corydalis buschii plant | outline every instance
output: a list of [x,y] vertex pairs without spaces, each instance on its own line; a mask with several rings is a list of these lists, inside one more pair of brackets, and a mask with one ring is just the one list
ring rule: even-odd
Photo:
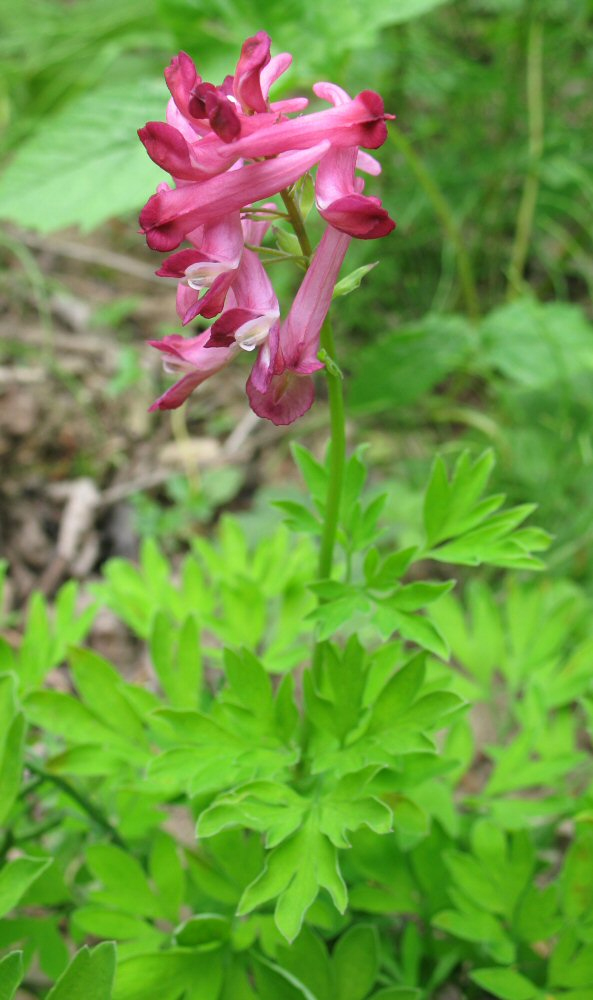
[[[152,344],[163,353],[166,370],[183,376],[153,404],[152,409],[176,409],[206,379],[227,365],[239,351],[259,349],[246,388],[254,412],[278,424],[290,424],[310,408],[314,397],[312,374],[325,366],[318,358],[321,330],[351,237],[370,239],[388,235],[395,225],[378,198],[365,196],[356,167],[376,175],[381,169],[376,160],[359,148],[375,149],[382,145],[387,135],[383,102],[378,94],[367,90],[353,98],[335,84],[320,82],[312,90],[331,106],[325,110],[290,118],[308,105],[303,97],[270,103],[269,88],[291,64],[290,54],[270,55],[271,39],[262,31],[245,41],[234,76],[227,77],[219,88],[202,80],[189,56],[182,51],[164,72],[171,95],[167,109],[167,122],[150,122],[138,132],[151,158],[172,175],[176,187],[163,183],[143,208],[140,219],[149,247],[167,253],[185,241],[191,245],[167,257],[157,274],[178,280],[177,310],[184,326],[199,315],[217,320],[197,337],[169,336]],[[280,193],[298,237],[307,271],[285,320],[281,322],[277,297],[257,252],[272,220],[282,215],[276,203],[255,204]],[[315,198],[318,211],[328,225],[317,248],[313,253],[291,188],[317,164]]]

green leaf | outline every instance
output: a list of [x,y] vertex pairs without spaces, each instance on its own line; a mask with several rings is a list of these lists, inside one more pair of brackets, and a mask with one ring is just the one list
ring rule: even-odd
[[499,920],[494,916],[468,904],[463,911],[449,910],[443,910],[436,914],[432,921],[433,926],[463,940],[473,942],[485,948],[490,955],[497,961],[503,963],[509,963],[515,960],[515,948],[512,941],[504,931]]
[[539,988],[519,973],[511,969],[491,968],[483,968],[470,973],[470,978],[478,985],[502,1000],[528,1000],[539,995]]
[[114,910],[107,909],[100,906],[88,905],[76,909],[71,916],[74,927],[86,934],[104,938],[114,939],[118,941],[126,941],[142,939],[153,939],[157,941],[165,936],[151,925],[142,919]]
[[368,1000],[420,1000],[422,994],[420,990],[413,988],[401,986],[389,986],[373,994]]
[[94,901],[101,902],[135,916],[139,915],[154,918],[166,917],[162,904],[150,888],[147,877],[137,859],[119,847],[109,844],[94,844],[87,849],[87,864],[93,876],[104,884],[104,889],[94,891],[92,897]]
[[[448,478],[445,464],[439,455],[435,460],[425,497],[424,512],[425,529],[428,547],[433,547],[446,539],[468,531],[483,519],[484,513],[480,508],[475,509],[480,497],[486,486],[494,465],[494,456],[492,451],[485,451],[472,465],[469,452],[465,451],[460,455],[450,480]],[[503,497],[497,497],[493,499],[498,507],[503,501]]]
[[20,712],[15,715],[6,732],[3,750],[0,754],[0,825],[5,820],[19,792],[21,780],[24,752],[26,724],[24,714]]
[[70,652],[71,670],[74,682],[83,701],[94,713],[104,719],[108,727],[125,734],[132,742],[146,746],[146,740],[140,719],[124,695],[122,678],[115,668],[105,659],[93,651],[82,648],[72,648]]
[[0,871],[0,918],[4,916],[17,906],[21,898],[35,881],[52,863],[52,859],[39,858],[24,856],[5,863]]
[[358,923],[340,937],[334,949],[332,957],[337,995],[341,1000],[364,1000],[375,982],[379,967],[379,942],[376,927]]
[[321,533],[321,524],[311,511],[303,504],[296,501],[284,500],[272,501],[272,505],[280,510],[286,515],[285,520],[288,527],[294,531],[300,531],[317,535]]
[[179,919],[179,912],[183,903],[185,886],[185,875],[180,861],[178,848],[175,839],[162,831],[157,831],[154,835],[150,854],[149,865],[150,875],[154,883],[159,900],[168,920],[174,923]]
[[556,885],[550,885],[541,890],[535,886],[529,886],[520,898],[514,920],[514,924],[518,935],[522,940],[532,943],[539,941],[545,941],[557,933],[560,928],[562,920],[561,916],[558,912],[558,893]]
[[319,510],[323,512],[327,492],[328,472],[326,467],[315,459],[311,452],[298,443],[292,442],[291,447],[292,455],[299,468],[311,496]]
[[9,954],[0,960],[0,1000],[13,1000],[18,986],[21,981],[23,973],[23,953],[19,951]]
[[271,681],[262,665],[255,656],[245,649],[237,653],[227,649],[224,652],[224,662],[226,675],[229,683],[229,692],[234,701],[243,707],[252,714],[263,720],[270,720],[273,714],[273,702]]
[[129,78],[119,83],[108,81],[91,92],[74,98],[59,113],[39,123],[33,135],[22,145],[0,180],[0,216],[45,234],[75,224],[88,231],[105,220],[141,207],[162,177],[162,173],[149,158],[137,137],[136,130],[148,119],[162,118],[166,101],[165,85],[152,77],[131,82]]
[[294,942],[289,946],[283,945],[275,949],[274,956],[277,965],[294,977],[293,986],[298,981],[298,988],[307,990],[318,1000],[331,1000],[335,994],[333,983],[331,965],[326,946],[323,940],[309,927],[305,926]]
[[195,947],[216,942],[225,942],[231,935],[231,926],[228,918],[216,914],[200,913],[184,922],[175,932],[175,938],[178,945]]
[[361,266],[355,269],[335,284],[332,299],[348,295],[353,291],[360,287],[362,281],[369,272],[376,267],[379,262],[375,261]]
[[299,932],[306,913],[316,898],[321,887],[327,889],[338,911],[343,913],[347,904],[347,891],[339,869],[336,850],[311,821],[269,853],[264,870],[245,890],[239,904],[238,915],[243,915],[278,896],[275,911],[276,926],[287,939],[292,942]]
[[[399,407],[407,407],[425,395],[450,372],[457,370],[469,356],[475,341],[475,331],[463,317],[429,314],[416,321],[367,343],[364,352],[357,350],[356,360],[349,383],[349,399],[355,411],[391,413],[396,399]],[[404,5],[392,0],[392,10],[394,14]]]
[[585,823],[577,827],[576,836],[567,853],[560,882],[563,911],[569,920],[578,922],[587,914],[591,913],[593,906],[593,830],[590,825]]
[[507,379],[527,389],[538,390],[556,386],[560,383],[575,385],[585,372],[593,371],[592,328],[580,307],[560,302],[541,303],[532,298],[524,298],[494,310],[484,319],[480,327],[482,360],[505,375]]
[[124,758],[143,763],[146,759],[146,753],[135,745],[125,732],[115,731],[100,721],[101,706],[97,704],[97,714],[72,696],[57,691],[39,690],[27,696],[24,702],[25,712],[31,722],[74,743],[95,744],[113,751],[118,750]]
[[222,981],[222,960],[220,951],[209,951],[205,954],[193,949],[172,948],[167,951],[135,955],[118,962],[116,982],[112,1000],[146,1000],[150,997],[157,997],[161,1000],[176,1000],[188,990],[192,1000],[211,1000],[218,996]]
[[220,796],[200,816],[197,827],[197,837],[202,838],[214,836],[222,830],[233,827],[243,827],[266,833],[266,846],[274,847],[293,834],[301,824],[309,805],[308,800],[303,798],[288,786],[280,783],[259,781],[251,783]]

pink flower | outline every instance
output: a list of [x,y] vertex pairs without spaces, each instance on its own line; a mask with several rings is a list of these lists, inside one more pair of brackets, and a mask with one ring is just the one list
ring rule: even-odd
[[318,358],[320,331],[328,312],[338,275],[351,238],[328,226],[295,298],[287,318],[280,328],[272,328],[268,341],[261,350],[247,384],[247,391],[251,406],[255,413],[279,425],[288,424],[299,418],[311,407],[314,397],[313,373],[324,367]]
[[183,378],[168,390],[152,405],[151,410],[176,408],[183,403],[195,388],[230,362],[241,349],[250,352],[265,342],[273,329],[278,327],[279,311],[277,299],[270,281],[256,253],[245,248],[234,282],[227,295],[224,311],[211,328],[194,338],[185,338],[179,335],[168,336],[161,341],[150,341],[151,345],[165,354],[165,371],[172,373],[183,372]]
[[245,114],[268,111],[267,93],[263,93],[261,77],[263,70],[270,62],[271,39],[265,32],[261,31],[244,42],[234,78],[234,95]]
[[[323,218],[335,228],[352,236],[362,239],[380,238],[387,235],[395,228],[395,224],[381,204],[378,198],[365,196],[361,193],[364,185],[363,179],[355,177],[355,169],[360,158],[360,152],[356,146],[338,148],[333,144],[320,162],[317,172],[315,189],[317,207]],[[333,84],[319,83],[313,86],[316,94],[338,106],[347,106],[350,99],[345,91]],[[375,172],[378,165],[372,158],[362,158],[362,164]]]
[[364,91],[352,100],[348,96],[339,106],[292,119],[270,121],[270,116],[256,116],[249,121],[241,136],[233,134],[235,141],[223,140],[212,134],[192,140],[169,124],[149,122],[138,134],[152,159],[176,178],[199,181],[226,171],[241,158],[253,159],[273,156],[295,150],[305,150],[327,139],[334,147],[350,149],[359,146],[378,148],[386,139],[385,113],[382,98],[372,91]]
[[149,341],[149,344],[164,353],[164,368],[167,373],[183,373],[183,377],[152,404],[149,411],[175,409],[185,401],[192,391],[208,378],[226,366],[240,349],[236,342],[225,348],[209,348],[205,346],[210,337],[210,330],[206,330],[196,338],[186,338],[178,334],[165,337],[162,341]]
[[328,150],[330,144],[326,141],[306,150],[287,153],[270,160],[249,165],[194,184],[188,183],[174,189],[161,187],[149,200],[140,214],[140,223],[148,244],[152,249],[167,251],[175,249],[190,232],[199,226],[215,220],[223,214],[235,212],[246,205],[277,193],[303,176]]
[[221,312],[228,291],[234,279],[241,260],[243,248],[243,231],[238,211],[206,224],[189,233],[187,237],[195,248],[181,250],[166,259],[157,272],[158,276],[180,278],[177,297],[177,310],[184,326],[200,314],[210,318]]
[[[314,114],[286,117],[305,108],[308,102],[300,97],[271,103],[270,88],[292,62],[287,52],[271,58],[270,36],[261,31],[244,42],[235,72],[218,87],[202,79],[189,55],[181,51],[164,73],[171,94],[165,122],[150,122],[138,132],[151,158],[172,176],[176,187],[160,184],[141,212],[140,223],[150,248],[168,253],[187,240],[190,245],[169,256],[156,273],[178,280],[177,309],[184,326],[200,314],[215,321],[197,337],[170,336],[152,344],[163,353],[166,370],[183,376],[154,403],[151,410],[177,408],[200,383],[227,365],[241,350],[258,352],[246,387],[253,411],[277,424],[289,424],[308,410],[315,396],[312,375],[324,366],[318,358],[320,333],[351,236],[368,239],[387,235],[395,225],[377,198],[363,195],[363,180],[356,176],[356,167],[376,175],[380,164],[360,148],[375,149],[385,141],[387,118],[380,95],[366,90],[352,98],[335,84],[318,83],[313,90],[331,106]],[[288,189],[317,164],[316,205],[328,225],[284,322],[280,323],[278,302],[270,281],[256,252],[270,223],[257,220],[257,202]],[[264,206],[273,218],[278,206]]]

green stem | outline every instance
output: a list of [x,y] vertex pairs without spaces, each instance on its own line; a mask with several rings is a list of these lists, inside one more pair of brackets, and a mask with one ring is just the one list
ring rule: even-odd
[[527,259],[534,223],[539,186],[539,167],[543,152],[544,138],[543,63],[543,23],[534,19],[530,21],[527,45],[526,88],[527,92],[528,140],[529,165],[525,178],[518,212],[515,236],[509,265],[507,298],[511,299],[522,291],[523,274]]
[[[331,576],[335,543],[337,531],[344,474],[346,441],[345,430],[345,418],[342,379],[340,375],[332,373],[326,368],[330,413],[331,443],[328,489],[326,500],[324,521],[319,558],[319,579],[325,579]],[[331,321],[327,316],[321,331],[320,344],[331,360],[335,362],[335,349]]]
[[44,780],[52,783],[71,799],[77,803],[96,823],[106,831],[115,844],[126,850],[128,846],[97,805],[91,801],[88,797],[73,786],[65,779],[48,771],[35,761],[29,758],[26,762],[26,768]]
[[[320,349],[325,352],[327,359],[325,373],[327,379],[330,415],[331,446],[328,488],[319,557],[318,572],[319,579],[328,579],[331,575],[343,485],[346,445],[344,400],[341,374],[335,360],[335,346],[330,318],[327,316],[322,327],[320,337]],[[312,249],[299,207],[290,190],[286,189],[280,193],[306,261],[312,257]],[[318,665],[323,654],[323,643],[316,643],[313,656],[313,666]]]
[[284,189],[280,194],[287,210],[288,216],[292,225],[306,260],[309,261],[312,255],[312,247],[308,235],[306,231],[305,224],[297,203],[291,193],[290,189]]
[[396,128],[391,128],[389,134],[394,145],[403,156],[429,199],[445,233],[455,249],[459,280],[468,316],[474,321],[478,321],[481,313],[478,293],[471,260],[466,248],[462,234],[449,203],[422,160],[405,135]]

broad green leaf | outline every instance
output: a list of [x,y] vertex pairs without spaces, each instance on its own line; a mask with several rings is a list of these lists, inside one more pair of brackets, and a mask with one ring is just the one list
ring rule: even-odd
[[333,951],[332,960],[337,991],[340,1000],[364,1000],[375,982],[379,967],[379,944],[377,930],[373,925],[357,924],[340,937]]
[[291,445],[291,451],[294,459],[297,464],[313,500],[320,511],[324,510],[327,489],[328,475],[327,468],[321,463],[303,446],[294,441]]
[[125,734],[131,741],[140,745],[146,745],[146,740],[140,720],[123,693],[123,684],[121,676],[110,663],[93,651],[81,648],[73,648],[70,652],[70,663],[74,682],[83,701],[95,715],[100,716],[110,728]]
[[93,91],[73,99],[58,113],[39,124],[34,134],[22,146],[0,179],[0,217],[45,234],[75,224],[88,231],[105,220],[139,208],[162,179],[162,173],[149,158],[137,137],[136,130],[148,119],[164,118],[167,91],[161,81],[152,77],[114,84],[108,80]]
[[272,689],[270,679],[260,662],[247,649],[236,653],[230,650],[225,650],[224,655],[225,670],[232,699],[242,706],[255,716],[264,720],[272,719],[273,707]]
[[570,921],[581,921],[586,914],[590,914],[593,907],[593,830],[589,824],[583,823],[578,826],[575,838],[568,851],[565,861],[560,883],[562,904],[562,909]]
[[0,753],[2,752],[2,748],[9,728],[13,720],[17,710],[16,689],[16,678],[10,673],[0,673]]
[[406,711],[412,704],[421,690],[425,679],[425,658],[421,655],[416,655],[397,671],[380,693],[376,699],[372,709],[371,729],[379,731],[391,725],[393,721]]
[[33,883],[52,863],[52,859],[47,859],[24,856],[4,863],[0,871],[0,917],[4,916],[17,906],[21,898]]
[[484,361],[504,374],[506,378],[529,390],[539,390],[562,383],[575,384],[586,371],[593,371],[592,329],[580,307],[560,302],[538,302],[534,299],[524,298],[494,310],[483,320],[480,330]]
[[352,774],[342,777],[331,791],[318,801],[319,828],[337,848],[347,848],[351,846],[347,831],[354,831],[365,825],[377,834],[386,834],[392,830],[392,811],[383,801],[370,793],[367,784],[370,775],[360,774]]
[[432,921],[433,926],[463,940],[473,942],[482,946],[497,961],[501,963],[509,963],[515,960],[515,946],[503,929],[499,920],[492,915],[480,910],[474,906],[467,906],[464,912],[452,910],[444,910],[436,914]]
[[109,844],[94,844],[87,849],[87,864],[93,876],[103,884],[104,889],[93,891],[92,898],[94,902],[101,902],[135,916],[141,915],[146,917],[159,918],[166,916],[160,901],[151,890],[147,877],[137,859],[119,847]]
[[420,990],[413,988],[401,986],[390,986],[372,994],[369,1000],[420,1000],[422,994]]
[[522,975],[514,970],[497,968],[483,968],[470,973],[470,978],[479,986],[485,989],[501,1000],[528,1000],[539,995],[539,988]]
[[243,916],[264,903],[277,897],[275,912],[276,925],[287,940],[292,941],[299,932],[305,915],[317,896],[321,888],[326,888],[338,910],[343,913],[347,904],[347,891],[339,869],[336,850],[310,820],[300,830],[269,853],[264,870],[245,890],[239,904],[238,913]]
[[25,734],[26,725],[24,714],[20,712],[15,715],[6,732],[3,751],[0,746],[0,826],[6,818],[18,794],[20,787],[23,762]]
[[231,932],[231,926],[228,918],[212,913],[201,913],[190,918],[175,930],[175,940],[179,945],[193,947],[229,940]]
[[309,807],[309,801],[299,795],[288,786],[280,783],[259,781],[252,783],[220,796],[201,814],[196,831],[199,838],[210,837],[225,829],[236,827],[243,827],[266,833],[266,846],[274,847],[290,836],[299,828]]
[[[354,409],[366,412],[392,412],[395,399],[400,407],[409,406],[428,392],[450,372],[456,370],[468,356],[475,341],[475,332],[465,318],[430,314],[419,320],[366,344],[363,353],[357,347],[356,364],[352,364],[352,375],[349,381],[349,400]],[[401,4],[393,0],[392,8],[395,13]]]
[[153,995],[161,1000],[176,1000],[188,990],[193,1000],[210,1000],[218,996],[222,980],[223,969],[220,951],[209,950],[203,953],[192,949],[172,948],[167,951],[135,955],[118,963],[115,987],[113,993],[113,1000],[146,1000]]
[[284,513],[287,526],[293,531],[300,531],[316,535],[320,535],[322,526],[320,522],[310,510],[303,504],[296,501],[286,500],[273,501],[272,505]]
[[90,951],[86,946],[80,950],[47,996],[47,1000],[111,1000],[116,961],[115,945],[110,942],[103,942]]
[[22,979],[23,971],[23,953],[19,951],[10,953],[0,961],[0,1000],[13,1000],[17,988]]
[[425,811],[417,804],[407,797],[401,796],[388,800],[393,813],[393,823],[395,829],[405,834],[414,838],[425,835],[428,831],[429,827],[429,819]]
[[72,920],[75,927],[82,932],[98,937],[113,939],[119,941],[125,941],[150,938],[157,941],[165,936],[150,924],[136,917],[117,911],[93,905],[77,908],[72,915]]
[[179,911],[183,902],[185,885],[185,875],[180,861],[178,848],[174,839],[163,831],[157,831],[154,835],[149,862],[150,875],[154,883],[159,900],[168,919],[174,923],[179,919]]
[[39,690],[27,696],[24,702],[25,712],[31,722],[74,743],[90,744],[94,743],[113,751],[118,750],[127,758],[143,763],[146,756],[125,733],[113,730],[100,721],[101,707],[97,705],[97,714],[72,696],[57,691]]
[[331,1000],[335,995],[331,966],[326,944],[310,927],[305,926],[294,942],[289,946],[283,945],[275,950],[274,955],[276,965],[294,977],[293,986],[298,981],[300,990],[305,989],[318,1000]]
[[389,598],[377,602],[377,607],[372,619],[384,638],[390,638],[394,632],[399,632],[404,639],[414,643],[421,648],[444,660],[449,660],[449,650],[443,637],[434,623],[427,616],[411,614],[397,609],[396,600]]
[[173,625],[168,615],[159,610],[154,617],[150,637],[150,647],[152,660],[161,686],[171,705],[178,708],[197,707],[200,699],[202,676],[202,662],[199,627],[194,615],[188,615],[180,630],[177,625]]
[[514,920],[514,924],[517,934],[521,939],[530,943],[547,940],[559,931],[562,920],[561,915],[558,911],[558,889],[556,885],[550,885],[542,889],[535,886],[529,886],[520,898]]

